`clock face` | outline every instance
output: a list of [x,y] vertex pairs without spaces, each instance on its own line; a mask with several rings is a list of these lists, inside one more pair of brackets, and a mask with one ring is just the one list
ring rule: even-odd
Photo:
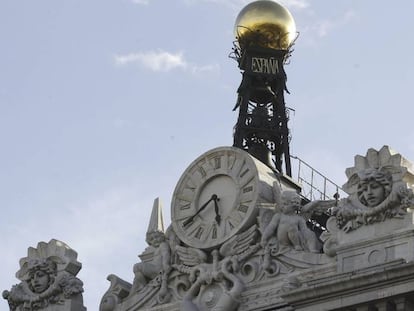
[[257,214],[255,206],[257,202],[258,174],[254,158],[244,151],[233,147],[219,147],[204,154],[194,161],[183,174],[175,189],[172,201],[172,224],[178,237],[189,246],[205,249],[212,248],[221,244],[245,227],[253,222]]

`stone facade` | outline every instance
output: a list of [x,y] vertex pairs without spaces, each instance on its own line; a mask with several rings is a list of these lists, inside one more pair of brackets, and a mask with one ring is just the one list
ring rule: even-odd
[[[158,237],[155,242],[147,238],[149,246],[141,256],[142,262],[134,266],[135,278],[131,284],[113,275],[108,277],[111,285],[101,302],[100,311],[149,310],[157,311],[166,310],[203,311],[214,310],[414,310],[411,298],[414,292],[414,220],[411,208],[414,202],[412,193],[413,175],[411,164],[386,146],[378,151],[370,149],[365,156],[355,156],[355,167],[346,170],[348,181],[343,187],[349,196],[340,200],[314,201],[303,204],[297,190],[283,183],[279,177],[274,176],[272,200],[256,202],[257,217],[255,222],[216,247],[206,248],[194,248],[183,243],[171,227],[161,234],[163,226],[159,202],[155,203],[149,229],[157,227]],[[326,229],[320,236],[311,230],[306,221],[312,214],[330,214]],[[201,157],[208,158],[209,152]]]
[[[134,275],[131,283],[113,275],[108,276],[111,285],[101,300],[100,311],[156,311],[283,310],[311,311],[322,310],[361,311],[363,310],[406,311],[414,310],[414,198],[413,191],[414,175],[412,165],[399,154],[385,146],[379,150],[369,149],[366,156],[355,156],[355,166],[346,170],[348,181],[342,188],[349,195],[341,199],[305,202],[300,196],[297,185],[286,180],[244,151],[228,147],[217,148],[204,154],[187,169],[174,192],[172,211],[175,215],[175,226],[164,227],[161,200],[155,200],[146,237],[148,246],[140,256],[141,260],[132,267]],[[47,310],[52,311],[85,311],[82,300],[83,284],[76,276],[81,267],[75,252],[62,242],[52,240],[48,243],[40,242],[36,248],[29,248],[27,257],[20,259],[20,269],[15,276],[22,282],[3,292],[11,311]],[[330,216],[321,235],[307,221],[315,214]],[[206,246],[196,247],[186,244],[174,228],[186,225],[186,241],[206,239]],[[239,230],[231,225],[235,216],[249,214],[249,222],[239,221]],[[215,230],[222,230],[219,234],[229,236],[216,242]],[[189,199],[189,193],[195,193],[188,205],[180,201]],[[228,198],[228,192],[236,194]]]

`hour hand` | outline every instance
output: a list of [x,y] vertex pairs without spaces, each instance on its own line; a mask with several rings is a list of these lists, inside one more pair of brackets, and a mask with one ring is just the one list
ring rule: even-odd
[[220,199],[216,197],[214,200],[215,212],[216,214],[215,219],[218,225],[219,223],[220,225],[221,217],[219,213],[219,210],[218,203],[217,203]]

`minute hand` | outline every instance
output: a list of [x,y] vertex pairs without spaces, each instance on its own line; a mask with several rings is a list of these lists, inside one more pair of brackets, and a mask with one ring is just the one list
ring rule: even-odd
[[203,210],[204,210],[211,201],[216,199],[217,197],[217,195],[213,194],[211,198],[201,206],[199,210],[193,215],[187,219],[187,220],[183,222],[183,226],[186,226],[192,222],[195,216],[196,216]]

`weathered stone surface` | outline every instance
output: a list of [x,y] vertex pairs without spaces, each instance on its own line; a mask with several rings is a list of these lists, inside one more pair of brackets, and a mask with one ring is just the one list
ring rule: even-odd
[[30,311],[34,310],[47,311],[81,311],[86,309],[83,305],[83,300],[82,296],[83,288],[83,283],[76,276],[81,268],[81,264],[77,260],[77,253],[67,245],[57,240],[52,239],[49,243],[41,242],[34,248],[30,247],[28,250],[28,256],[20,260],[20,269],[15,276],[23,282],[14,286],[11,290],[3,292],[3,298],[7,299],[10,307],[10,311]]
[[[411,305],[410,295],[414,295],[414,225],[412,208],[414,201],[411,187],[413,179],[412,166],[408,161],[385,146],[379,151],[368,149],[367,156],[355,156],[355,167],[347,169],[348,181],[344,188],[350,196],[341,200],[313,201],[303,205],[295,187],[289,187],[274,175],[268,173],[266,185],[273,184],[272,199],[258,201],[255,206],[257,218],[255,222],[230,236],[223,242],[211,247],[191,247],[177,237],[171,225],[164,234],[160,218],[160,204],[155,204],[149,231],[155,228],[160,238],[157,244],[148,238],[149,247],[140,256],[142,262],[134,266],[135,278],[132,285],[114,276],[110,276],[111,285],[102,301],[100,311],[136,311],[140,310],[161,311],[207,311],[230,310],[246,311],[259,310],[299,311],[332,310],[379,310],[391,304],[395,310],[408,311]],[[313,215],[322,213],[331,215],[320,238],[305,222]],[[222,218],[213,217],[219,213],[219,197],[211,196],[211,210],[203,216],[210,216],[212,229]],[[204,164],[209,158],[208,152],[198,163]],[[218,162],[212,158],[212,170]],[[224,163],[231,163],[231,158],[227,157]],[[187,209],[187,205],[182,204],[177,207]],[[196,239],[197,227],[193,230]],[[236,174],[248,174],[240,171]]]
[[[308,269],[333,264],[333,259],[321,253],[321,244],[318,240],[316,234],[307,227],[306,220],[311,214],[325,212],[334,205],[336,201],[315,201],[301,207],[301,200],[297,192],[282,181],[267,167],[243,151],[238,149],[221,147],[206,153],[195,162],[204,167],[201,173],[192,171],[194,164],[190,165],[191,177],[200,179],[201,184],[205,175],[205,188],[220,192],[222,189],[216,187],[219,182],[233,179],[232,175],[222,177],[229,170],[234,176],[241,177],[240,195],[247,201],[252,195],[263,192],[267,194],[256,201],[253,223],[239,231],[228,230],[233,233],[215,247],[192,248],[177,237],[171,225],[164,234],[161,214],[159,199],[154,206],[147,235],[148,248],[140,256],[142,261],[134,266],[135,278],[132,285],[114,276],[110,276],[111,286],[102,299],[101,311],[141,310],[183,310],[187,311],[216,310],[253,310],[264,306],[253,297],[260,295],[260,301],[285,305],[278,294],[300,286],[300,281],[296,278],[297,274]],[[216,215],[221,212],[223,217],[227,217],[221,205],[226,199],[223,192],[223,197],[207,195],[212,208],[203,216],[208,217],[214,206]],[[190,184],[190,188],[179,192],[185,199],[193,191],[205,191],[201,185],[198,190],[191,190],[194,181],[187,181],[188,177],[186,172],[184,179]],[[237,205],[228,210],[234,217],[242,217],[246,210]],[[218,226],[221,220],[212,214],[212,227]],[[148,238],[156,235],[160,237],[157,243]],[[177,208],[187,209],[186,204],[180,204]],[[217,184],[211,181],[218,176],[219,180]],[[255,174],[260,175],[255,185]],[[243,167],[246,160],[251,165]],[[208,245],[215,245],[214,241]]]
[[329,219],[327,225],[328,231],[324,232],[321,237],[324,242],[324,251],[336,260],[336,266],[329,269],[314,269],[309,275],[302,274],[302,286],[280,296],[296,310],[304,311],[323,310],[395,310],[407,311],[412,310],[412,299],[414,292],[414,234],[412,180],[412,165],[400,155],[395,153],[386,146],[379,151],[369,149],[366,156],[355,156],[355,167],[347,169],[348,182],[343,186],[350,196],[342,200],[333,211],[334,216]]
[[339,231],[338,238],[342,243],[337,247],[337,254],[338,272],[345,272],[352,271],[378,264],[389,262],[398,259],[403,259],[408,262],[414,261],[414,231],[413,214],[409,213],[402,219],[391,219],[383,223],[378,223],[361,227],[356,232],[344,233]]

